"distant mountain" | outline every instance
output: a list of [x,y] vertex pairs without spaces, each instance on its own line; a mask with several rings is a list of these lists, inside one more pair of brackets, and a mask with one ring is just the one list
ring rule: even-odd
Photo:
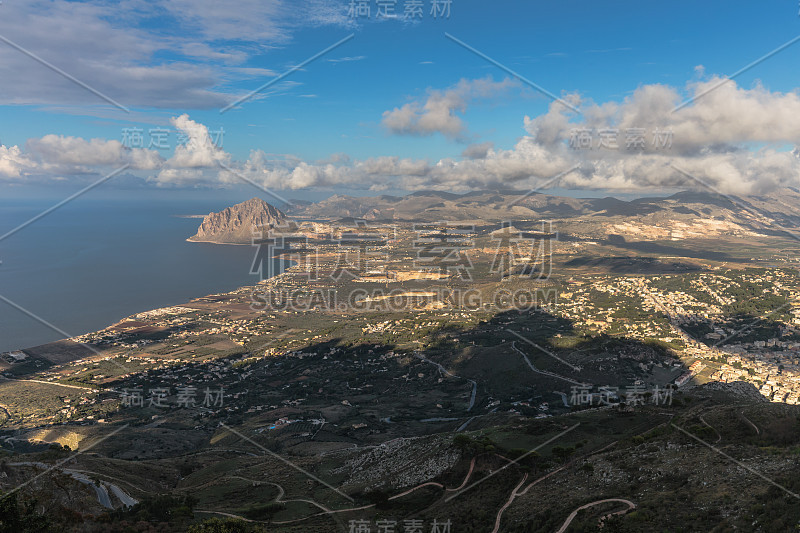
[[587,202],[583,200],[536,194],[523,197],[524,193],[507,191],[477,191],[461,195],[436,191],[420,191],[401,197],[384,195],[373,197],[355,197],[337,194],[325,200],[309,205],[294,205],[289,212],[294,216],[320,217],[325,218],[351,217],[372,220],[423,221],[454,220],[499,220],[514,216],[526,216],[535,211],[557,217],[578,215],[587,212]]
[[194,242],[210,242],[222,244],[251,244],[254,232],[264,227],[272,227],[278,225],[286,219],[286,215],[278,209],[261,199],[253,198],[245,202],[235,205],[217,213],[211,213],[205,217],[196,234],[187,240]]
[[710,236],[727,233],[745,235],[783,233],[781,228],[792,229],[800,227],[800,189],[785,188],[759,196],[738,197],[706,192],[687,191],[664,197],[647,197],[626,201],[613,198],[575,198],[508,190],[475,191],[460,195],[436,191],[420,191],[401,197],[393,196],[357,197],[337,195],[316,203],[291,206],[290,216],[334,219],[349,217],[378,221],[410,222],[535,220],[552,219],[580,219],[608,234],[617,233],[635,238],[652,239],[664,238],[673,240],[695,236]]
[[290,211],[291,215],[332,218],[345,216],[377,220],[416,221],[463,220],[503,220],[511,218],[545,217],[556,218],[569,218],[598,213],[627,216],[646,214],[658,210],[657,206],[622,201],[613,198],[595,199],[581,199],[509,190],[471,191],[462,195],[436,191],[418,191],[402,197],[391,196],[359,197],[335,195],[325,200],[308,205],[294,205]]

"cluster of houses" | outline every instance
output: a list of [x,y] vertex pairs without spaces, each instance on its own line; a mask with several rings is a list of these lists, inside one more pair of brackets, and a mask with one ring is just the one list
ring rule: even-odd
[[[736,301],[725,290],[741,286],[735,277],[717,275],[713,272],[687,278],[689,285],[684,291],[678,287],[667,290],[659,288],[669,284],[670,276],[600,276],[579,280],[570,280],[569,288],[559,296],[558,311],[577,324],[582,324],[600,332],[607,332],[613,327],[629,336],[655,338],[668,342],[676,341],[683,346],[680,352],[682,359],[695,361],[687,370],[676,378],[674,384],[681,386],[698,380],[700,373],[707,369],[702,378],[722,382],[746,381],[752,383],[768,400],[790,404],[800,404],[800,343],[790,338],[775,338],[736,343],[737,330],[724,324],[722,308]],[[666,325],[650,320],[637,321],[615,318],[613,314],[629,303],[620,301],[620,305],[600,308],[592,302],[591,291],[599,291],[615,297],[637,298],[644,312],[660,312],[670,318]],[[761,272],[741,274],[749,282],[769,285],[773,293],[784,296],[791,302],[800,301],[800,287],[790,273],[780,269],[768,269]],[[698,323],[710,324],[712,329],[701,342],[686,332],[686,325]],[[793,304],[787,311],[796,318],[782,330],[783,334],[797,333],[793,326],[800,323],[800,307]]]

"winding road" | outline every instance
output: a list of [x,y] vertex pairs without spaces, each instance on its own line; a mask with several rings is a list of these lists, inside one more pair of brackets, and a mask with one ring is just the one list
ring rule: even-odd
[[556,533],[564,533],[580,511],[594,506],[612,502],[625,504],[629,507],[621,511],[614,512],[601,517],[601,521],[610,516],[624,514],[637,507],[631,500],[612,498],[610,499],[599,500],[584,505],[574,510],[568,517],[561,527]]
[[476,463],[476,457],[473,457],[471,461],[469,469],[462,483],[459,487],[451,489],[446,489],[446,491],[451,492],[455,492],[460,490],[465,487],[469,480],[474,470]]
[[[501,520],[503,512],[512,504],[515,498],[526,494],[532,487],[558,473],[564,470],[570,465],[575,463],[578,458],[574,458],[570,463],[564,465],[553,471],[546,474],[530,483],[524,490],[519,490],[527,479],[528,475],[526,474],[521,483],[512,491],[506,504],[499,510],[496,518],[495,527],[492,533],[497,533]],[[601,453],[617,444],[617,440],[599,449],[587,454],[582,458],[587,458],[596,454]],[[564,528],[570,524],[567,522]],[[571,521],[573,517],[568,521]]]
[[565,381],[575,385],[584,385],[584,383],[578,381],[552,372],[541,370],[534,366],[526,354],[516,346],[516,341],[512,341],[511,346],[514,350],[522,356],[529,367],[533,372]]
[[[272,524],[281,525],[285,525],[304,521],[310,518],[314,517],[369,509],[375,506],[374,504],[353,508],[334,510],[329,509],[318,503],[312,500],[300,499],[282,500],[285,493],[283,488],[277,483],[265,481],[261,482],[239,476],[226,476],[222,479],[240,479],[257,484],[262,483],[270,484],[276,486],[279,490],[279,494],[272,502],[277,503],[304,502],[315,506],[323,511],[323,512],[292,520],[284,521],[273,521]],[[394,500],[412,493],[421,488],[428,486],[435,486],[439,488],[444,488],[444,485],[434,482],[425,482],[387,499]],[[194,510],[199,513],[214,514],[239,519],[249,522],[260,522],[260,521],[248,519],[242,516],[226,512],[213,510],[201,509]],[[445,490],[451,492],[461,490],[469,481],[474,471],[476,463],[476,457],[472,457],[469,469],[463,481],[459,487]],[[190,487],[191,488],[197,488],[208,485],[217,481],[213,481],[202,485]]]
[[715,432],[717,436],[717,440],[714,442],[717,443],[721,442],[722,438],[721,434],[712,426],[704,419],[702,415],[698,415],[699,420],[705,425],[711,429]]
[[528,475],[527,472],[519,483],[512,491],[508,500],[498,512],[496,518],[494,529],[493,528],[492,533],[496,533],[499,531],[500,525],[501,520],[503,512],[511,505],[516,497],[520,494],[519,491],[522,486],[527,481]]
[[99,503],[104,507],[108,509],[114,509],[107,488],[102,484],[97,484],[88,477],[83,474],[65,471],[65,473],[69,473],[74,479],[94,489]]
[[741,414],[742,418],[755,430],[757,435],[760,435],[760,429],[748,418],[746,416],[742,410]]
[[18,462],[14,463],[9,463],[9,466],[32,466],[45,469],[45,472],[54,470],[58,470],[70,476],[77,481],[93,488],[96,494],[99,503],[104,507],[110,509],[114,508],[108,491],[110,490],[120,501],[126,507],[130,507],[137,504],[139,501],[132,497],[114,483],[102,482],[96,483],[86,474],[93,474],[92,472],[80,471],[58,468],[48,464],[39,462]]

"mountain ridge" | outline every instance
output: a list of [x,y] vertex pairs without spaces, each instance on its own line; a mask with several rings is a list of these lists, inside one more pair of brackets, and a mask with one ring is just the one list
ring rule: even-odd
[[699,191],[683,191],[670,195],[622,200],[609,196],[601,198],[577,198],[502,190],[473,191],[460,195],[430,191],[418,191],[402,197],[387,196],[359,197],[336,194],[324,200],[309,204],[291,206],[287,212],[292,216],[338,218],[351,217],[372,220],[412,221],[427,222],[446,220],[482,220],[491,221],[521,218],[569,218],[599,216],[608,217],[638,217],[657,216],[685,220],[689,218],[717,217],[734,222],[751,224],[755,218],[761,217],[792,226],[800,226],[800,189],[784,188],[770,193],[744,197]]

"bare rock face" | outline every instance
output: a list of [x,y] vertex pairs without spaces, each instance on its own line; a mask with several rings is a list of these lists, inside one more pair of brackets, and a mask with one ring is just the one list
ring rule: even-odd
[[286,218],[285,214],[260,198],[253,198],[245,202],[235,205],[217,213],[211,213],[205,217],[196,234],[187,240],[194,242],[210,242],[224,244],[251,244],[254,231],[261,231],[261,228],[275,226],[283,222]]

